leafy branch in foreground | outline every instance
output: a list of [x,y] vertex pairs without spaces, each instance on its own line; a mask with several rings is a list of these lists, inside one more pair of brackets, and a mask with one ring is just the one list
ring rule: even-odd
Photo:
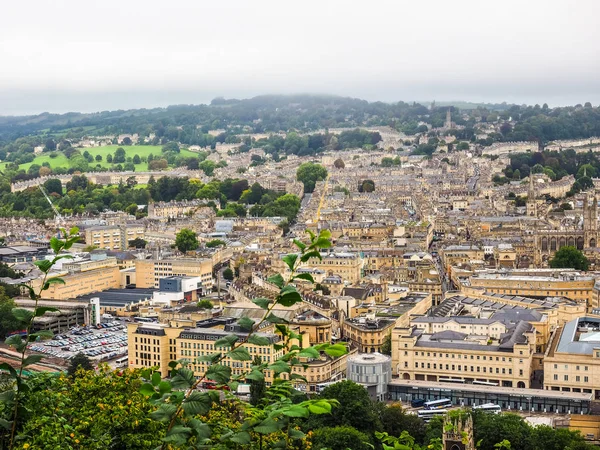
[[42,307],[38,306],[42,291],[49,289],[53,284],[65,284],[61,277],[51,276],[51,271],[54,265],[61,259],[72,258],[69,254],[61,253],[71,248],[73,244],[79,240],[77,227],[73,227],[68,233],[64,228],[60,230],[63,239],[52,237],[50,244],[55,256],[49,260],[45,259],[33,262],[43,274],[40,285],[37,291],[32,287],[26,284],[17,285],[28,291],[31,299],[35,302],[32,310],[24,308],[13,308],[11,314],[22,326],[25,331],[23,335],[15,334],[6,338],[5,343],[20,353],[20,359],[18,369],[13,368],[9,363],[0,363],[0,370],[6,371],[13,382],[13,388],[2,392],[0,400],[5,404],[5,410],[12,411],[11,417],[0,417],[0,425],[9,436],[3,435],[3,441],[8,437],[7,448],[12,449],[16,447],[17,429],[20,416],[26,413],[23,409],[22,398],[30,389],[24,374],[25,368],[39,362],[43,359],[43,355],[35,354],[27,355],[29,343],[53,337],[53,333],[48,330],[33,332],[34,321],[37,317],[41,317],[48,312],[55,312],[59,310],[51,307]]
[[[293,442],[305,439],[306,435],[295,426],[294,421],[315,414],[328,414],[338,404],[336,400],[317,399],[294,402],[293,397],[300,393],[294,389],[292,381],[297,380],[307,383],[307,379],[291,370],[295,366],[305,366],[308,360],[320,358],[322,352],[332,357],[339,357],[348,352],[344,344],[323,344],[302,348],[302,337],[288,328],[286,320],[273,312],[277,306],[290,307],[303,301],[293,282],[300,280],[315,283],[310,274],[297,274],[297,269],[311,258],[321,259],[320,250],[331,246],[330,231],[324,230],[317,235],[309,231],[310,243],[293,240],[298,252],[284,256],[283,260],[290,270],[290,275],[286,280],[280,273],[269,277],[268,282],[280,289],[275,299],[259,298],[251,300],[265,312],[257,322],[243,316],[237,323],[248,335],[241,338],[239,334],[230,334],[216,341],[214,346],[220,350],[213,354],[197,357],[196,362],[209,364],[207,370],[199,377],[195,377],[186,360],[169,362],[170,379],[162,379],[160,373],[147,368],[142,373],[147,382],[141,386],[140,392],[150,397],[157,407],[152,418],[169,424],[161,447],[204,448],[226,443],[245,445],[258,440],[260,448],[265,436],[274,434],[281,437],[278,441],[269,443],[269,448],[290,448]],[[244,416],[238,428],[220,430],[218,441],[214,440],[213,431],[203,419],[223,398],[243,405]],[[235,391],[240,381],[264,381],[266,369],[273,373],[273,384],[267,389],[259,407],[235,398],[228,390]],[[232,369],[224,363],[226,359],[237,361],[251,361],[252,357],[245,345],[249,344],[259,346],[273,346],[274,351],[284,354],[272,362],[254,360],[246,372],[232,377]],[[275,328],[279,340],[273,343],[259,331],[269,324]],[[197,390],[205,379],[215,382],[223,389],[204,392]]]

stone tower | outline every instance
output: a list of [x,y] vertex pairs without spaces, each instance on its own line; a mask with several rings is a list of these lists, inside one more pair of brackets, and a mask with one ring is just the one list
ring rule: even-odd
[[529,180],[528,196],[527,198],[526,207],[527,215],[530,216],[537,217],[537,208],[536,195],[534,183],[534,178],[532,173],[530,173]]
[[452,120],[451,115],[451,108],[448,108],[447,112],[446,113],[446,120],[444,126],[446,129],[450,129],[453,128]]
[[445,416],[443,428],[443,436],[442,440],[443,446],[443,450],[475,450],[473,434],[473,424],[471,415],[470,414],[464,419],[460,418],[452,419],[447,416]]
[[597,212],[597,198],[594,191],[594,196],[590,198],[586,192],[583,203],[583,219],[584,241],[584,248],[589,247],[596,247],[598,225]]

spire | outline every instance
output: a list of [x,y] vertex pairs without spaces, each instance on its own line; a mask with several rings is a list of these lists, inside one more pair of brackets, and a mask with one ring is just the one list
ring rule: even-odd
[[533,200],[535,197],[535,191],[533,178],[533,174],[531,173],[530,172],[529,181],[529,193],[528,191],[529,200]]

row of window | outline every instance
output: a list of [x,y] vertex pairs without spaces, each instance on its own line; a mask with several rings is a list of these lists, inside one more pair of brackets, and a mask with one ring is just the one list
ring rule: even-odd
[[[467,355],[457,354],[456,359],[463,359],[480,360],[480,355]],[[423,356],[431,357],[431,352],[416,351],[414,354],[416,356]],[[496,356],[495,361],[500,361],[505,362],[508,358],[508,362],[512,362],[512,357],[502,357]],[[455,355],[456,354],[439,353],[439,358],[443,357],[448,358],[455,359]],[[489,356],[483,355],[482,359],[484,360],[494,361],[494,356]],[[434,352],[432,357],[438,357],[438,353]],[[520,350],[518,354],[522,355],[524,351]],[[405,356],[408,356],[408,351],[404,351]],[[405,348],[407,348],[409,344],[405,344]],[[518,362],[523,363],[522,358]]]
[[[453,365],[445,364],[445,370],[460,371],[469,372],[480,372],[487,373],[487,367],[474,366],[470,366],[470,371],[468,366],[464,364],[464,370],[462,365]],[[513,371],[512,368],[501,368],[495,367],[495,374],[505,374],[512,375]],[[420,368],[425,369],[424,368],[438,370],[438,363],[420,363]],[[523,369],[519,369],[519,377],[524,375]],[[439,370],[444,370],[444,364],[439,364]],[[494,373],[494,368],[490,367],[489,374]],[[415,368],[418,369],[419,367],[419,363],[415,361]],[[405,361],[404,366],[406,368],[408,368],[408,362]]]
[[[567,370],[569,369],[569,365],[567,364],[565,364],[564,367],[565,370]],[[578,365],[576,365],[576,370],[578,371],[580,370],[580,366]],[[558,369],[558,364],[554,364],[554,369]],[[584,366],[584,371],[588,371],[588,366]]]
[[[558,373],[553,375],[553,380],[556,381],[558,381],[559,377]],[[585,383],[589,382],[589,377],[584,375],[583,380]],[[569,375],[564,375],[563,377],[563,381],[569,381]],[[575,381],[577,382],[581,382],[581,377],[579,376],[575,376]]]

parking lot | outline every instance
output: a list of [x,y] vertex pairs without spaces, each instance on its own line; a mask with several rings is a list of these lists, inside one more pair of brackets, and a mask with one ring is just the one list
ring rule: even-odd
[[98,326],[74,327],[68,332],[57,335],[51,340],[40,343],[36,343],[29,348],[34,351],[61,358],[70,359],[78,353],[83,353],[91,359],[99,362],[121,357],[127,354],[127,338],[126,327],[120,321],[112,321]]

